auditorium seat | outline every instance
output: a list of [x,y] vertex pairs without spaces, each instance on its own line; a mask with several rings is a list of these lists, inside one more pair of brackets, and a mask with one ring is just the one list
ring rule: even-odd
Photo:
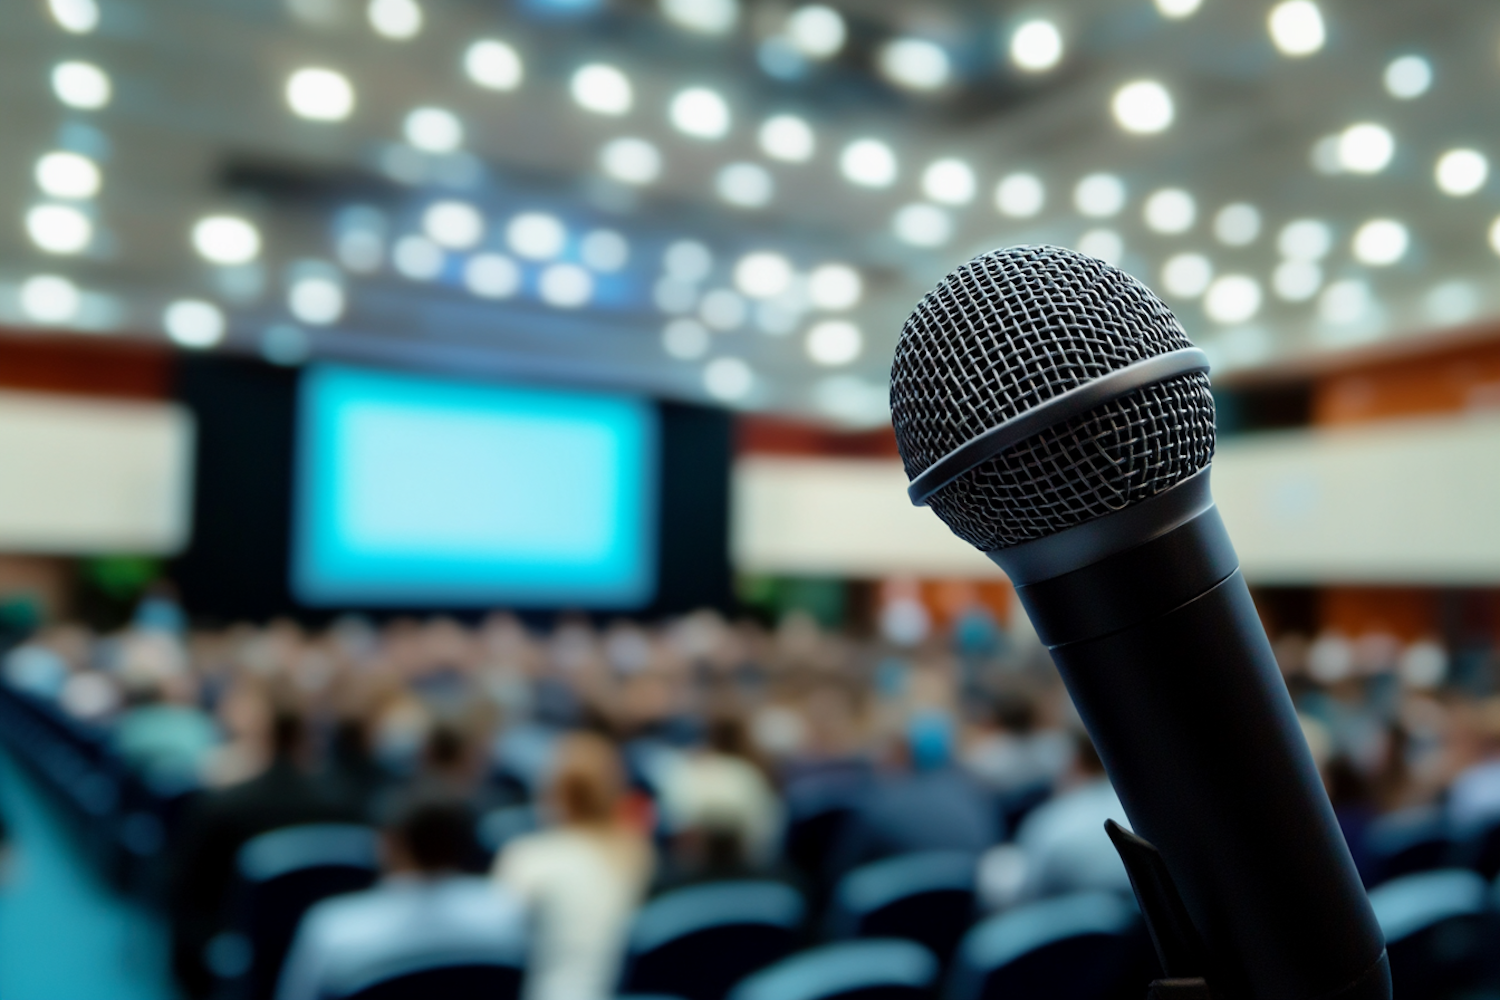
[[664,993],[688,1000],[721,1000],[733,985],[750,974],[792,953],[799,944],[805,909],[801,895],[780,882],[747,880],[690,886],[669,892],[648,903],[636,918],[631,932],[620,990],[637,994]]
[[925,948],[913,942],[896,939],[873,939],[825,945],[790,957],[743,980],[729,995],[728,1000],[927,1000],[937,979],[939,966],[935,957]]
[[1402,810],[1376,819],[1368,829],[1366,844],[1369,859],[1370,885],[1374,886],[1401,876],[1442,867],[1449,864],[1452,848],[1446,817],[1438,806],[1424,806]]
[[1403,1000],[1440,1000],[1478,986],[1491,966],[1499,935],[1486,881],[1467,869],[1442,869],[1403,876],[1381,885],[1369,893],[1371,904],[1387,941],[1395,995]]
[[[1024,905],[985,920],[966,935],[956,953],[944,994],[945,1000],[1041,1000],[1096,1000],[1116,994],[1121,977],[1135,964],[1131,961],[1139,916],[1133,904],[1114,892],[1081,892]],[[1144,996],[1147,982],[1136,983],[1134,996]]]
[[240,850],[237,861],[237,883],[231,893],[231,929],[215,938],[209,945],[208,964],[225,982],[225,994],[262,1000],[273,996],[279,972],[302,915],[315,903],[330,896],[369,888],[378,876],[378,842],[375,830],[355,824],[308,824],[271,831],[251,839]]
[[350,984],[346,991],[333,994],[330,1000],[472,1000],[516,1000],[520,996],[524,977],[524,956],[472,955],[432,956],[426,959],[406,960],[399,964],[368,972]]
[[1458,860],[1488,880],[1500,877],[1500,815],[1478,825],[1464,836],[1460,845]]
[[974,919],[977,858],[970,854],[956,851],[932,851],[903,855],[865,865],[849,873],[838,883],[830,908],[827,927],[832,938],[902,938],[923,944],[944,964]]

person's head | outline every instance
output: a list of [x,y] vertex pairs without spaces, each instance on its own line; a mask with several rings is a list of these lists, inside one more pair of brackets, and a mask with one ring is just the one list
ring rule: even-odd
[[624,789],[624,775],[618,752],[610,741],[595,733],[579,732],[564,738],[558,747],[549,789],[549,799],[560,823],[570,826],[604,826],[614,822]]
[[910,766],[917,771],[929,771],[941,769],[952,762],[956,737],[954,721],[946,712],[935,710],[923,710],[913,714],[907,722],[905,740]]
[[464,772],[469,763],[470,750],[467,738],[458,726],[450,722],[439,722],[433,726],[427,735],[423,750],[423,766],[430,773],[452,776]]
[[992,703],[991,719],[997,728],[1016,735],[1024,735],[1036,728],[1038,712],[1036,702],[1028,695],[1018,691],[1005,691],[996,695]]
[[384,833],[386,867],[388,871],[436,875],[461,871],[473,852],[474,836],[473,814],[467,805],[460,800],[430,799],[411,803],[399,811]]

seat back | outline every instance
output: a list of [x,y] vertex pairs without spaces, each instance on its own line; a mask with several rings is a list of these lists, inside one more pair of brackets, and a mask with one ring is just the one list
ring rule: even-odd
[[632,928],[621,986],[623,992],[669,994],[688,1000],[721,1000],[736,981],[788,955],[798,947],[805,910],[803,898],[792,888],[779,882],[746,880],[693,886],[666,893],[643,907]]
[[1366,845],[1370,860],[1370,882],[1372,886],[1409,874],[1441,868],[1449,863],[1452,848],[1446,816],[1439,807],[1418,807],[1389,814],[1374,821],[1368,829]]
[[1406,1000],[1447,997],[1479,985],[1487,970],[1487,960],[1497,936],[1487,885],[1479,875],[1466,869],[1442,869],[1404,876],[1381,885],[1369,893],[1370,902],[1386,938],[1395,995]]
[[246,950],[240,993],[259,1000],[273,996],[279,973],[301,918],[313,904],[334,895],[367,889],[378,876],[378,844],[375,830],[358,824],[304,824],[272,831],[253,838],[241,848],[237,861],[238,883],[234,891],[233,928]]
[[847,874],[836,887],[828,921],[830,935],[839,938],[864,937],[902,938],[922,944],[942,962],[946,962],[974,917],[977,860],[971,853],[955,851],[931,851],[902,855],[863,866]]
[[406,960],[369,971],[333,994],[334,1000],[468,1000],[517,1000],[521,993],[524,977],[522,959],[487,955],[450,955]]
[[[1131,903],[1114,893],[1095,891],[1076,893],[1024,905],[987,919],[968,933],[957,950],[945,993],[946,1000],[999,1000],[1003,998],[1046,997],[1050,1000],[1092,1000],[1111,995],[1130,963],[1133,934],[1140,917]],[[1135,996],[1144,995],[1147,983],[1136,984]]]
[[936,958],[925,948],[913,942],[896,939],[873,939],[825,945],[790,957],[745,979],[730,992],[727,1000],[926,1000],[937,978],[939,966]]

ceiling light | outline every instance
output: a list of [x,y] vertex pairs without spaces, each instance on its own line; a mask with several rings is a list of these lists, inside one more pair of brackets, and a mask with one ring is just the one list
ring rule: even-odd
[[464,127],[459,118],[448,110],[436,107],[419,107],[408,113],[404,123],[404,135],[410,145],[425,152],[442,154],[456,151],[464,142]]
[[194,299],[175,300],[164,310],[162,320],[164,329],[171,340],[181,346],[200,349],[214,346],[223,340],[227,327],[227,321],[222,311],[211,302]]
[[48,253],[63,255],[76,254],[86,249],[93,239],[93,224],[87,215],[71,205],[46,204],[37,206],[28,211],[25,218],[27,232],[37,247]]
[[379,34],[392,40],[405,40],[413,37],[421,31],[424,21],[422,8],[413,0],[371,0],[367,8],[367,15],[370,25]]
[[1393,219],[1374,219],[1365,223],[1356,231],[1352,243],[1353,254],[1360,262],[1374,266],[1386,266],[1396,263],[1405,255],[1409,244],[1409,234],[1405,225]]
[[355,105],[355,94],[351,83],[343,74],[330,69],[313,67],[298,70],[289,76],[285,88],[285,99],[296,116],[315,121],[340,121],[349,117]]
[[612,230],[592,230],[584,236],[580,244],[580,258],[586,266],[597,272],[608,273],[618,271],[625,266],[629,258],[629,244],[624,236]]
[[1060,30],[1053,22],[1043,19],[1035,19],[1023,23],[1012,33],[1009,46],[1010,59],[1020,69],[1027,72],[1042,72],[1051,69],[1058,64],[1063,54],[1063,41]]
[[702,87],[693,87],[680,92],[673,98],[669,107],[669,118],[674,127],[684,134],[701,139],[718,139],[726,135],[730,127],[730,110],[723,97],[713,90]]
[[1154,134],[1162,131],[1171,125],[1174,118],[1174,106],[1171,96],[1164,86],[1154,80],[1139,80],[1125,84],[1116,91],[1111,104],[1113,114],[1120,127],[1129,132],[1137,134]]
[[1488,238],[1491,248],[1496,254],[1500,254],[1500,217],[1496,217],[1489,229],[1488,234]]
[[1319,317],[1325,322],[1336,325],[1352,324],[1364,318],[1373,304],[1368,283],[1357,279],[1345,279],[1329,285],[1319,298],[1318,307]]
[[807,294],[812,305],[820,309],[834,311],[849,309],[858,304],[862,295],[862,280],[858,271],[848,265],[839,263],[828,263],[815,268],[808,277]]
[[1248,321],[1259,311],[1262,299],[1260,284],[1254,279],[1246,275],[1231,274],[1215,279],[1209,286],[1204,297],[1204,311],[1210,319],[1222,324],[1233,324]]
[[660,9],[669,20],[687,29],[709,35],[721,35],[730,31],[738,20],[739,6],[737,0],[660,0]]
[[474,206],[460,201],[446,200],[434,203],[425,211],[422,222],[425,233],[440,246],[456,249],[465,249],[475,246],[484,235],[485,225],[483,217]]
[[1085,216],[1100,218],[1115,216],[1123,208],[1126,198],[1125,185],[1119,177],[1105,173],[1097,173],[1086,176],[1079,181],[1074,191],[1074,203],[1077,210]]
[[1299,219],[1287,224],[1281,231],[1278,238],[1278,250],[1285,257],[1291,259],[1316,261],[1325,256],[1332,247],[1332,233],[1330,227],[1322,221],[1313,219]]
[[471,293],[482,298],[503,299],[514,295],[521,287],[521,270],[514,260],[505,255],[494,253],[481,253],[470,258],[465,265],[463,275],[465,285]]
[[857,428],[872,428],[889,425],[890,417],[889,389],[882,385],[868,383],[856,376],[847,374],[826,377],[820,380],[814,390],[815,401],[821,411],[847,425]]
[[378,270],[383,261],[385,246],[386,220],[382,213],[366,207],[356,206],[340,213],[335,236],[335,252],[341,264],[348,270],[361,273],[371,273]]
[[282,366],[296,366],[307,360],[311,350],[311,345],[307,333],[297,326],[287,323],[277,323],[268,327],[263,331],[260,342],[261,356],[270,363]]
[[1214,221],[1214,235],[1222,243],[1229,246],[1244,246],[1253,243],[1258,237],[1261,226],[1261,217],[1257,207],[1247,203],[1234,203],[1224,206],[1216,215]]
[[689,283],[701,281],[711,272],[713,261],[712,254],[706,246],[694,240],[679,240],[668,246],[663,256],[663,265],[667,273],[676,280]]
[[756,163],[740,162],[726,165],[716,174],[715,187],[720,198],[727,203],[742,208],[762,208],[770,202],[774,193],[774,181],[768,170]]
[[1045,204],[1045,189],[1040,179],[1031,173],[1013,173],[1005,177],[996,186],[994,199],[997,210],[1006,215],[1017,218],[1028,218],[1037,214]]
[[609,64],[596,63],[583,66],[573,74],[570,84],[570,91],[576,103],[585,110],[604,115],[619,116],[629,111],[633,103],[633,90],[629,80],[621,70]]
[[955,158],[945,158],[932,162],[922,174],[922,188],[927,197],[941,203],[953,205],[965,204],[973,200],[976,187],[976,180],[973,170],[965,161]]
[[112,89],[110,78],[102,69],[90,63],[75,61],[59,63],[52,71],[51,82],[56,97],[63,103],[71,107],[87,110],[100,109],[111,101]]
[[99,8],[94,0],[49,0],[48,5],[50,13],[59,26],[72,34],[86,34],[92,32],[97,27],[99,19]]
[[939,89],[949,82],[952,72],[949,56],[943,47],[929,40],[916,38],[900,38],[886,44],[879,52],[878,65],[883,76],[892,83],[911,90],[928,91]]
[[889,187],[896,179],[898,167],[895,156],[889,145],[877,139],[866,138],[850,142],[841,153],[839,164],[844,177],[856,185],[873,188]]
[[1394,140],[1390,131],[1381,125],[1373,123],[1359,123],[1346,128],[1339,136],[1338,155],[1341,168],[1355,173],[1370,174],[1381,172],[1390,161],[1394,152]]
[[599,157],[600,166],[605,174],[621,182],[638,185],[648,184],[659,178],[662,167],[662,158],[657,148],[645,139],[626,137],[612,140],[601,149]]
[[951,218],[945,210],[926,203],[914,203],[899,209],[893,217],[893,230],[898,239],[913,246],[928,248],[941,246],[952,237],[953,227]]
[[346,303],[345,292],[341,283],[332,277],[324,275],[310,275],[295,279],[288,288],[287,302],[289,310],[299,321],[312,325],[326,325],[334,323],[343,315]]
[[538,212],[520,213],[512,219],[506,228],[506,240],[511,249],[522,257],[535,260],[544,260],[557,257],[563,251],[567,236],[566,229],[560,220],[549,214]]
[[699,317],[710,328],[726,332],[741,327],[747,318],[748,307],[743,297],[731,289],[719,288],[710,291],[704,295],[699,305]]
[[792,267],[784,256],[771,252],[753,252],[741,258],[734,269],[734,282],[739,291],[752,298],[767,299],[779,295],[790,285],[793,275]]
[[1161,15],[1170,19],[1184,19],[1195,13],[1201,6],[1203,0],[1156,0],[1156,7]]
[[473,43],[467,50],[464,59],[465,70],[470,79],[479,86],[496,91],[512,91],[522,83],[524,73],[522,61],[514,47],[504,41],[496,39],[483,39]]
[[711,336],[708,331],[701,323],[689,318],[679,318],[666,324],[662,331],[662,347],[669,356],[681,360],[693,360],[701,357],[707,353],[710,345]]
[[1191,228],[1196,218],[1196,204],[1191,195],[1185,190],[1174,188],[1156,190],[1145,202],[1143,215],[1146,225],[1155,232],[1166,234],[1176,234],[1184,232]]
[[816,324],[809,330],[805,345],[807,353],[814,362],[823,366],[837,366],[846,364],[858,358],[863,345],[863,338],[860,329],[853,323],[843,320],[827,320]]
[[815,147],[815,137],[812,127],[803,119],[795,115],[784,114],[771,117],[763,123],[758,133],[759,145],[765,154],[775,159],[790,162],[804,162],[812,157]]
[[19,301],[22,310],[30,320],[46,323],[64,323],[75,319],[81,305],[82,295],[76,285],[66,278],[53,275],[38,275],[28,279],[20,286]]
[[1309,260],[1288,259],[1282,262],[1273,273],[1272,282],[1273,288],[1279,298],[1289,302],[1303,302],[1312,298],[1318,291],[1322,283],[1322,268],[1316,263]]
[[213,263],[223,265],[235,265],[247,263],[259,255],[261,248],[261,237],[257,228],[247,220],[238,216],[218,215],[201,218],[192,229],[192,242],[199,255]]
[[721,357],[709,362],[704,368],[703,379],[705,390],[714,398],[724,402],[736,402],[745,399],[754,387],[755,377],[752,369],[743,360],[733,357]]
[[1213,278],[1213,268],[1209,258],[1197,253],[1180,253],[1165,261],[1162,272],[1163,287],[1170,295],[1185,299],[1197,298],[1205,292]]
[[34,176],[39,188],[52,197],[72,199],[89,199],[98,193],[102,182],[101,172],[94,161],[77,153],[59,151],[46,154],[39,158],[34,169]]
[[593,278],[585,268],[570,263],[557,263],[549,266],[543,270],[538,281],[538,291],[543,301],[557,308],[578,308],[588,303],[593,294]]
[[443,250],[435,243],[423,236],[409,235],[397,241],[392,252],[392,263],[400,274],[412,280],[431,280],[441,275],[446,259]]
[[1480,300],[1478,292],[1470,282],[1459,280],[1450,280],[1442,283],[1430,289],[1423,299],[1424,310],[1429,319],[1446,325],[1463,322],[1474,317],[1479,310]]
[[1383,80],[1386,89],[1391,96],[1403,100],[1410,100],[1425,94],[1430,87],[1433,75],[1431,65],[1425,58],[1414,55],[1406,55],[1393,60],[1385,69]]
[[1315,53],[1323,47],[1326,36],[1325,28],[1320,9],[1312,0],[1287,0],[1272,8],[1268,16],[1268,27],[1274,44],[1282,54],[1291,57],[1301,57]]
[[1448,151],[1441,156],[1436,165],[1435,176],[1438,187],[1443,193],[1456,197],[1467,196],[1479,190],[1486,183],[1489,168],[1487,158],[1477,150],[1461,148]]
[[803,314],[801,310],[784,301],[786,295],[777,299],[758,303],[754,309],[754,323],[761,332],[771,336],[785,336],[795,331]]
[[666,276],[658,280],[653,287],[652,295],[654,303],[662,312],[675,315],[692,311],[698,303],[698,289],[694,284],[682,281]]
[[1113,230],[1100,228],[1087,231],[1081,235],[1076,245],[1078,252],[1102,261],[1112,266],[1118,266],[1124,254],[1124,245],[1121,236]]
[[837,54],[845,44],[847,32],[843,17],[833,8],[820,4],[812,4],[796,9],[787,20],[785,33],[792,46],[802,55],[814,59],[825,59]]

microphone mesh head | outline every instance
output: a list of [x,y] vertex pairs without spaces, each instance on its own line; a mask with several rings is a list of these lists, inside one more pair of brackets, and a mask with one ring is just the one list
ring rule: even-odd
[[[890,395],[894,428],[907,476],[912,479],[946,454],[981,433],[1065,391],[1143,359],[1193,346],[1171,311],[1138,280],[1094,258],[1051,246],[1023,246],[990,251],[957,268],[920,302],[904,326],[893,364]],[[933,494],[927,502],[956,534],[987,552],[1050,535],[1133,505],[1180,482],[1208,465],[1214,452],[1214,407],[1207,376],[1194,372],[1151,384],[1047,429],[1001,452]]]

